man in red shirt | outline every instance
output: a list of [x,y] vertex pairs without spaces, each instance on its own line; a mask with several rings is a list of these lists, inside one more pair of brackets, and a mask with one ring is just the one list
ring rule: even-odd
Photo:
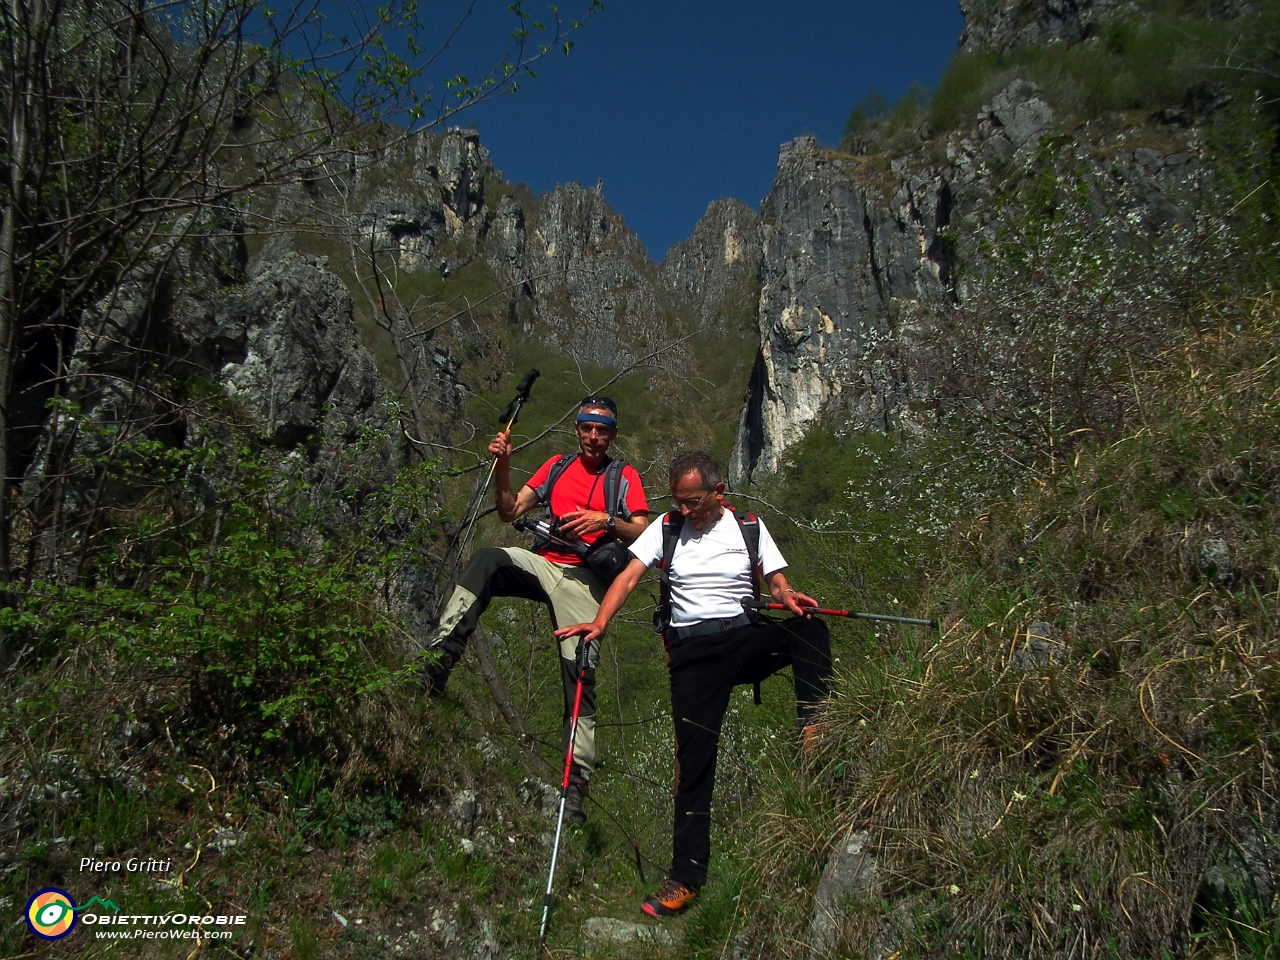
[[[623,466],[614,504],[606,501],[606,469],[609,464],[608,450],[617,433],[617,405],[607,397],[589,396],[582,401],[575,425],[579,450],[547,490],[551,471],[563,458],[551,457],[517,493],[511,486],[509,469],[512,446],[509,432],[499,433],[487,448],[495,458],[496,509],[501,521],[510,523],[536,507],[547,506],[553,518],[559,518],[561,534],[591,544],[609,535],[628,545],[635,540],[648,524],[649,510],[640,477],[630,464]],[[591,620],[603,599],[608,585],[575,554],[553,544],[535,545],[534,552],[520,548],[484,548],[475,552],[452,593],[428,649],[437,655],[424,668],[424,686],[431,697],[441,695],[451,671],[493,596],[521,597],[546,603],[556,627]],[[594,668],[585,674],[566,815],[577,824],[586,820],[583,802],[595,760]],[[572,702],[578,678],[576,664],[577,639],[567,639],[559,644],[565,703],[563,748],[567,749]],[[593,668],[599,645],[592,644]]]

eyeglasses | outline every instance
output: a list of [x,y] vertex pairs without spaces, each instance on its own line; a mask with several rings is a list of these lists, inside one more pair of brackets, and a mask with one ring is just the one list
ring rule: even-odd
[[707,490],[700,496],[693,500],[683,499],[672,497],[671,502],[677,510],[686,509],[691,511],[698,508],[715,490]]

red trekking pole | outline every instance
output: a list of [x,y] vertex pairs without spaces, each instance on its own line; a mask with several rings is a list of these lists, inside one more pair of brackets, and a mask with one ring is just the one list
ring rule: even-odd
[[584,674],[589,668],[589,641],[581,641],[578,646],[576,660],[577,678],[568,745],[563,771],[558,818],[544,900],[539,936],[539,944],[544,944],[550,907],[552,900],[552,889],[564,819],[567,794],[570,782],[577,727],[580,713]]
[[[937,620],[932,620],[856,612],[845,610],[814,607],[801,607],[807,613],[825,616],[835,616],[856,619],[897,623],[931,627],[936,629],[938,624]],[[763,610],[784,610],[788,609],[785,604],[753,600],[748,598],[742,601],[744,608]]]

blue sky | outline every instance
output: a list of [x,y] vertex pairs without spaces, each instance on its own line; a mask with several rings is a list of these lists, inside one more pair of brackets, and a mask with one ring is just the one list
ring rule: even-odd
[[[639,235],[653,258],[661,259],[670,245],[685,239],[713,199],[733,195],[756,209],[771,187],[779,145],[805,133],[835,145],[853,104],[873,88],[893,101],[915,80],[934,87],[956,46],[963,23],[955,0],[735,0],[607,0],[604,12],[590,18],[569,55],[549,57],[517,94],[480,105],[458,118],[459,125],[475,125],[496,166],[510,182],[525,182],[538,193],[575,180],[590,186],[603,179],[606,200]],[[496,17],[509,0],[496,0],[467,27],[473,36],[510,26]],[[559,0],[564,15],[576,15],[575,0]],[[465,32],[454,45],[469,43]]]

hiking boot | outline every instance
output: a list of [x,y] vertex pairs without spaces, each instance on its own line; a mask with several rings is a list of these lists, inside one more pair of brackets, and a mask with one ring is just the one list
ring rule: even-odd
[[673,916],[683,911],[696,899],[699,889],[667,877],[660,889],[646,897],[641,906],[642,911],[650,916],[658,918]]
[[422,691],[428,697],[434,699],[442,697],[454,663],[446,656],[442,654],[422,664],[418,677]]
[[813,756],[819,751],[824,732],[822,726],[817,723],[812,723],[805,726],[801,732],[801,741],[803,753],[808,756]]
[[584,825],[588,819],[584,806],[587,789],[587,785],[580,781],[571,779],[570,783],[565,792],[565,816],[569,821],[579,825]]

